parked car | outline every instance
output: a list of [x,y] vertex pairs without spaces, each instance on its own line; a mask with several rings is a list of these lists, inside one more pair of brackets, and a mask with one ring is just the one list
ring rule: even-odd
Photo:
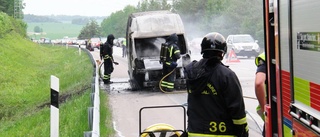
[[229,35],[226,40],[227,41],[227,45],[228,49],[227,56],[231,49],[232,50],[233,50],[237,56],[247,56],[248,58],[253,57],[254,57],[258,56],[260,52],[260,48],[258,44],[257,45],[258,41],[254,39],[251,35],[247,34],[239,34],[235,35]]

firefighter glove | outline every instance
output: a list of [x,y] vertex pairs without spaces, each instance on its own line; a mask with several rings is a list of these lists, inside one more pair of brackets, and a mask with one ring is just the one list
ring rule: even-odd
[[176,68],[177,67],[177,63],[175,62],[171,62],[170,65],[171,68]]

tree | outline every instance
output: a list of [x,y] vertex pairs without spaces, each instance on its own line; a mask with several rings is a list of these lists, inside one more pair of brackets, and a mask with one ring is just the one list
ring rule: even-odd
[[9,16],[13,16],[14,12],[13,14],[14,2],[14,0],[0,0],[0,4],[1,2],[0,7],[0,11],[1,11],[9,15]]
[[141,4],[139,1],[137,8],[137,11],[141,12],[148,11],[163,10],[171,10],[171,6],[172,5],[168,4],[167,0],[162,0],[161,2],[158,0],[143,0]]
[[78,39],[89,39],[93,37],[101,37],[100,29],[101,31],[101,29],[97,22],[94,20],[89,20],[91,21],[87,23],[85,27],[83,27],[78,37]]
[[171,10],[171,5],[167,3],[167,0],[162,0],[161,7],[162,10]]
[[113,34],[116,38],[119,37],[125,37],[126,33],[127,20],[129,15],[134,12],[136,12],[136,8],[132,6],[128,5],[123,10],[113,13],[107,18],[102,21],[101,26],[102,34],[103,36],[107,36],[109,34]]
[[34,29],[35,34],[36,33],[40,33],[43,32],[43,29],[38,26],[35,26]]
[[107,36],[108,34],[112,34],[116,37],[125,37],[126,33],[127,21],[128,17],[131,13],[138,12],[156,10],[171,10],[172,8],[172,6],[166,2],[168,1],[166,0],[159,1],[155,0],[142,0],[144,1],[138,3],[137,7],[134,7],[129,5],[124,8],[124,9],[111,14],[108,18],[104,19],[101,24],[101,28],[102,32],[100,33],[104,36]]

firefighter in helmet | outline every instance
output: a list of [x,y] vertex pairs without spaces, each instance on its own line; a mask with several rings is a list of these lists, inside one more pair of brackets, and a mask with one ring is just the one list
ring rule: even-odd
[[[266,93],[265,89],[266,75],[266,68],[265,57],[265,53],[261,53],[258,57],[255,58],[255,63],[257,67],[255,78],[255,92],[257,99],[259,103],[259,104],[256,110],[257,110],[257,112],[264,121],[264,116],[263,112],[265,111],[264,108],[264,107],[266,103]],[[265,131],[265,127],[264,125],[262,135],[264,136]]]
[[100,51],[100,56],[101,60],[103,57],[104,61],[104,71],[103,82],[106,84],[113,83],[110,80],[111,76],[111,72],[112,73],[114,69],[113,64],[113,42],[115,38],[113,35],[114,34],[111,34],[107,36],[107,41],[103,44],[101,44]]
[[189,137],[225,136],[247,137],[249,129],[246,118],[245,107],[241,85],[237,76],[229,67],[224,65],[221,61],[226,53],[227,49],[225,38],[219,33],[213,32],[204,36],[201,45],[201,49],[202,59],[198,61],[193,61],[185,67],[185,72],[187,80],[188,101],[188,108],[187,112],[188,116],[188,131],[187,133]]
[[161,62],[163,65],[163,69],[162,71],[164,78],[161,82],[160,84],[161,88],[165,91],[170,92],[174,90],[174,86],[175,76],[176,74],[175,69],[177,66],[177,60],[180,59],[180,50],[177,44],[178,44],[178,37],[176,33],[172,34],[166,39],[166,42],[164,48],[161,49],[166,51],[162,52],[161,50],[161,53],[165,53],[165,59]]

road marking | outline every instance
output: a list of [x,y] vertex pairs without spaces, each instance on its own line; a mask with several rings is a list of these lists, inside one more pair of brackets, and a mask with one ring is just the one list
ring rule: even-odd
[[117,129],[116,124],[115,120],[114,122],[113,120],[113,126],[115,131],[117,132],[118,136],[119,137],[124,137],[121,132]]

